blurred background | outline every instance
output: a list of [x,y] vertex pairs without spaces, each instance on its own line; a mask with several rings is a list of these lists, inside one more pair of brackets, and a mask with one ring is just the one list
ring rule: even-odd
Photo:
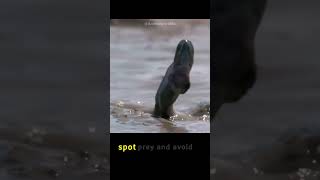
[[[109,124],[106,119],[106,102],[108,102],[108,88],[106,84],[107,79],[108,31],[106,24],[108,1],[76,1],[72,0],[60,1],[24,1],[18,0],[14,1],[4,0],[0,2],[0,57],[1,61],[0,72],[0,101],[1,105],[0,112],[0,180],[11,180],[26,177],[33,179],[46,179],[58,176],[62,179],[70,179],[70,177],[80,179],[96,178],[105,179],[108,149],[106,143],[106,133],[109,129]],[[83,164],[82,159],[86,157],[88,152],[91,158]],[[101,166],[101,171],[95,171],[94,164]]]
[[[233,104],[225,104],[219,113],[217,119],[211,132],[212,160],[220,154],[230,155],[247,151],[270,144],[285,132],[297,129],[307,128],[315,130],[319,130],[320,124],[319,118],[320,116],[319,106],[320,102],[320,73],[319,48],[320,34],[319,36],[320,25],[318,21],[320,14],[318,10],[319,2],[311,0],[306,3],[296,0],[290,1],[286,0],[282,1],[269,0],[267,4],[267,8],[256,38],[256,61],[258,68],[257,82],[247,95],[238,102]],[[279,173],[267,178],[261,176],[261,179],[287,179],[288,175]],[[254,175],[253,166],[248,172]],[[252,175],[252,179],[260,179],[256,176]],[[229,171],[231,172],[232,167],[229,163]],[[237,176],[229,179],[237,179]]]

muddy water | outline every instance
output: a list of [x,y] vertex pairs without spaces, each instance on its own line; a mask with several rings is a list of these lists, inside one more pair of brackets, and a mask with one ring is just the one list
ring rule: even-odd
[[[111,26],[110,33],[110,99],[111,103],[119,103],[140,105],[148,109],[152,110],[157,89],[168,67],[173,61],[175,50],[178,43],[181,39],[188,39],[192,41],[195,50],[194,59],[194,64],[190,74],[191,82],[191,87],[186,94],[180,95],[174,106],[175,110],[182,113],[188,114],[201,103],[210,103],[210,36],[209,21],[204,20],[200,23],[195,23],[182,20],[163,21],[159,20],[161,23],[154,25],[146,25],[142,22],[129,26],[119,24]],[[210,131],[209,116],[193,117],[182,120],[177,120],[173,122],[168,122],[162,119],[158,119],[151,117],[149,112],[135,112],[128,108],[122,108],[115,105],[111,105],[110,110],[110,124],[112,133],[129,132],[135,133],[160,132],[183,132],[206,133]]]

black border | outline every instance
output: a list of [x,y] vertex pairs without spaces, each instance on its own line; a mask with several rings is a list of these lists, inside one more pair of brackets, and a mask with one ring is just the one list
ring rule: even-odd
[[110,0],[110,4],[111,6],[110,11],[111,19],[210,19],[210,0],[193,1],[189,2],[190,1],[185,1],[175,0],[177,1],[169,0],[160,0],[156,1],[148,0],[126,0],[128,1],[122,0]]
[[[189,179],[192,177],[205,180],[210,178],[210,133],[131,133],[111,133],[111,150],[110,148],[111,155],[110,159],[111,167],[111,179],[124,179],[128,178],[135,179],[151,179],[155,177],[167,179],[172,179],[172,177],[177,177],[177,179]],[[159,151],[155,150],[151,152],[147,150],[143,151],[129,151],[123,152],[118,150],[118,145],[134,145],[132,144],[141,145],[171,145],[171,149],[175,145],[192,145],[192,151],[188,150],[164,150]]]

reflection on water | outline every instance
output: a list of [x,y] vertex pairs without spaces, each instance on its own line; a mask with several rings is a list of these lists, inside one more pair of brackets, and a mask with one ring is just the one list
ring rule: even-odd
[[154,105],[154,100],[157,89],[166,70],[173,60],[176,47],[178,43],[181,39],[190,39],[195,47],[194,64],[190,74],[191,82],[191,87],[186,94],[180,95],[174,106],[175,110],[180,113],[189,114],[203,102],[210,103],[210,52],[209,21],[204,20],[200,23],[196,23],[191,26],[189,22],[182,20],[170,20],[176,22],[169,25],[162,25],[166,23],[160,23],[156,26],[147,26],[143,23],[137,22],[137,26],[111,26],[110,33],[110,97],[111,104],[121,101],[136,105],[140,105],[145,109],[149,109],[139,113],[135,112],[131,112],[130,108],[122,108],[113,104],[110,108],[111,133],[123,132],[192,132],[205,133],[210,132],[209,117],[193,117],[182,120],[176,120],[172,122],[165,120],[153,118],[150,114]]

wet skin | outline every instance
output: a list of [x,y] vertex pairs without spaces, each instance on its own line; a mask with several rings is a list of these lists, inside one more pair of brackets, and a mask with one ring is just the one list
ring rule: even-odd
[[169,119],[170,117],[175,115],[175,112],[173,108],[173,105],[177,99],[180,94],[185,94],[190,87],[190,79],[189,75],[193,64],[194,50],[192,43],[188,40],[181,40],[177,46],[173,63],[169,66],[164,77],[161,82],[155,97],[155,105],[153,113],[153,117],[160,117],[165,119]]

